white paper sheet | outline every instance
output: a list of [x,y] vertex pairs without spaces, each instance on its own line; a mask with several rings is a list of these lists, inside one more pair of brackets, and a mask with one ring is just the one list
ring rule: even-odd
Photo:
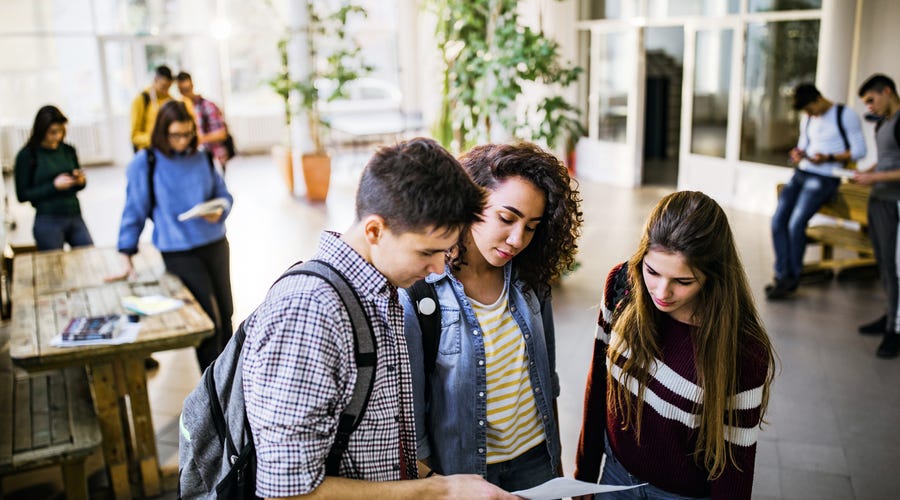
[[63,341],[61,334],[55,337],[50,341],[50,345],[56,347],[77,347],[89,345],[113,345],[134,342],[136,339],[141,327],[141,323],[125,323],[115,337],[108,339],[69,341]]
[[540,485],[526,490],[510,492],[527,500],[550,500],[590,494],[603,493],[630,489],[638,487],[643,485],[629,486],[612,486],[602,485],[581,481],[571,478],[559,477],[561,478],[555,478]]

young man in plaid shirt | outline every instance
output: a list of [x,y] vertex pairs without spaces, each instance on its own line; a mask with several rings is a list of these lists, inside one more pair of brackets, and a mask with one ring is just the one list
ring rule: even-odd
[[198,141],[201,146],[209,150],[219,162],[224,173],[226,164],[230,158],[229,153],[224,143],[228,137],[227,127],[220,109],[214,103],[195,92],[191,75],[183,71],[176,76],[177,86],[184,99],[192,102],[197,123]]
[[344,234],[324,231],[314,258],[327,262],[348,278],[359,296],[370,321],[377,346],[377,364],[374,386],[360,425],[351,435],[337,477],[325,476],[325,461],[335,436],[339,415],[351,399],[356,372],[351,321],[336,292],[320,278],[306,275],[292,276],[280,280],[245,324],[247,335],[244,347],[243,385],[246,408],[257,451],[256,495],[265,498],[475,498],[516,499],[476,475],[440,476],[431,474],[426,465],[417,462],[411,375],[397,287],[407,287],[430,273],[443,271],[445,252],[456,246],[461,229],[478,219],[484,204],[483,194],[446,150],[432,140],[419,138],[377,151],[363,171],[356,199],[356,220]]

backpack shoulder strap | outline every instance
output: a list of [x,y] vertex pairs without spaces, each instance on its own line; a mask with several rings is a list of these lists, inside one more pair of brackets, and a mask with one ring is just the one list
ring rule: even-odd
[[[204,372],[203,377],[207,391],[210,395],[212,418],[213,423],[219,437],[220,442],[227,451],[229,457],[238,455],[236,447],[232,440],[231,435],[227,430],[227,423],[221,403],[216,395],[218,392],[216,388],[215,373],[214,365],[216,361],[215,359],[210,365],[209,369]],[[233,336],[233,340],[236,344],[236,353],[241,352],[246,335],[244,328],[244,322],[241,322]],[[248,430],[250,426],[245,426]]]
[[843,115],[844,105],[839,103],[836,105],[837,121],[837,126],[843,142],[845,150],[849,152],[851,148],[843,122]]
[[894,131],[894,135],[895,141],[898,147],[900,147],[900,118],[898,118],[895,122]]
[[155,195],[154,180],[156,161],[156,157],[152,147],[145,148],[147,161],[147,169],[148,197],[150,202],[149,217],[151,220],[155,206]]
[[145,108],[149,106],[150,100],[150,96],[149,94],[146,90],[141,92],[141,95],[143,99],[143,103]]
[[415,312],[422,332],[422,338],[424,357],[425,374],[429,375],[434,372],[441,334],[441,312],[437,294],[434,284],[428,283],[424,279],[416,282],[406,290],[409,295],[415,308]]
[[37,148],[30,145],[26,147],[30,155],[31,164],[29,172],[29,186],[34,186],[38,164]]
[[334,442],[326,459],[326,475],[334,476],[338,474],[341,459],[349,444],[350,434],[358,427],[371,395],[374,384],[377,360],[377,347],[371,322],[366,314],[358,294],[344,275],[328,263],[318,260],[311,260],[291,267],[279,280],[287,276],[303,274],[316,276],[328,282],[338,294],[350,317],[354,333],[354,353],[357,369],[357,375],[351,400],[340,416]]

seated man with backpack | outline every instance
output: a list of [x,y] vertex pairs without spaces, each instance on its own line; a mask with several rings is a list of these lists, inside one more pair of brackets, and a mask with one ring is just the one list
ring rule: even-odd
[[180,482],[182,497],[273,498],[483,498],[516,499],[476,475],[435,476],[417,462],[412,383],[397,287],[407,287],[430,273],[443,270],[445,252],[455,247],[462,228],[478,219],[484,204],[483,194],[446,150],[430,139],[417,139],[378,150],[365,167],[356,197],[356,220],[344,234],[324,232],[313,260],[293,267],[274,284],[263,303],[245,320],[222,355],[205,373],[199,387],[186,399],[181,421]]
[[812,217],[836,192],[841,181],[840,172],[836,172],[835,168],[846,168],[849,163],[860,159],[866,155],[866,146],[859,117],[852,109],[826,99],[814,85],[805,83],[795,87],[793,97],[793,108],[806,114],[800,125],[800,134],[797,145],[790,153],[790,162],[797,167],[791,179],[781,191],[771,224],[775,261],[775,276],[773,282],[765,287],[766,298],[770,300],[784,299],[793,294],[799,285],[806,245],[806,227]]

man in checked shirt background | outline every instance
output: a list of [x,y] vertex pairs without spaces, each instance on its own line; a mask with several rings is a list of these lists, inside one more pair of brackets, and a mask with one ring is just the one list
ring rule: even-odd
[[356,220],[344,234],[324,231],[314,258],[327,262],[348,278],[361,300],[375,337],[378,357],[374,386],[360,426],[351,435],[337,477],[325,476],[325,461],[333,441],[339,415],[351,397],[356,374],[352,328],[348,314],[334,290],[319,278],[306,275],[288,276],[274,285],[259,308],[246,320],[243,371],[243,385],[246,408],[257,451],[256,495],[265,498],[467,498],[517,499],[475,475],[433,476],[425,465],[416,462],[416,442],[409,360],[403,330],[403,313],[395,288],[408,286],[432,272],[443,271],[445,252],[455,247],[462,228],[478,219],[484,204],[483,194],[451,155],[433,140],[419,138],[378,150],[365,167],[356,197]]

